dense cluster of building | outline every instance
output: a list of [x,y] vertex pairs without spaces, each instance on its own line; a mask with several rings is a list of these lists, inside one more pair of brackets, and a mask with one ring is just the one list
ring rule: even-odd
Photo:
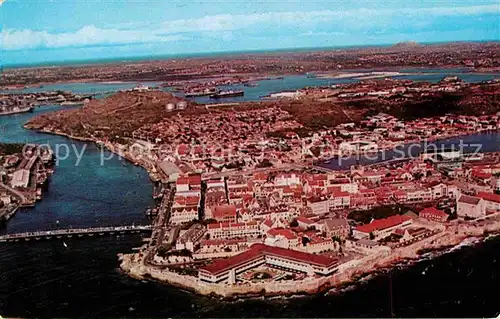
[[[168,117],[157,123],[142,127],[133,133],[134,138],[156,142],[147,150],[153,150],[156,158],[186,163],[199,172],[215,172],[273,166],[277,167],[310,164],[312,160],[323,160],[364,155],[376,155],[384,150],[395,149],[404,144],[426,142],[485,131],[498,130],[500,126],[499,116],[495,114],[481,116],[449,115],[431,118],[424,118],[412,121],[402,121],[393,116],[382,113],[367,117],[359,123],[343,123],[332,129],[318,130],[303,137],[296,132],[303,127],[285,111],[274,107],[268,108],[258,107],[253,109],[234,112],[230,110],[220,109],[203,114]],[[400,157],[411,155],[407,149],[399,148]],[[423,148],[417,145],[417,155]]]
[[78,105],[87,102],[90,98],[64,91],[51,91],[49,92],[32,93],[20,94],[0,94],[0,115],[3,115],[19,113],[31,111],[37,105],[51,104],[70,105]]
[[[337,270],[338,265],[347,259],[417,242],[442,231],[455,218],[476,219],[500,213],[500,166],[497,153],[488,153],[479,157],[469,157],[454,150],[444,150],[435,152],[423,152],[419,158],[391,163],[371,166],[352,166],[350,170],[323,172],[304,170],[272,170],[249,173],[232,174],[226,177],[202,179],[203,175],[176,173],[176,191],[169,222],[182,229],[175,248],[189,250],[193,259],[223,258],[199,268],[199,280],[215,283],[222,282],[235,283],[243,281],[256,269],[276,268],[286,273],[301,273],[310,276],[327,275]],[[351,216],[349,212],[370,213],[380,207],[401,207],[396,213],[362,222]],[[452,159],[453,165],[445,166]]]
[[53,155],[52,151],[48,148],[32,145],[26,145],[18,152],[7,154],[0,154],[0,219],[9,219],[19,206],[33,205],[37,200],[41,198],[42,189],[52,171],[51,166]]
[[134,80],[145,80],[174,81],[196,79],[211,79],[215,76],[230,74],[235,78],[253,75],[302,73],[310,71],[328,71],[342,69],[362,69],[409,66],[438,68],[443,67],[475,68],[479,70],[498,67],[498,61],[495,57],[500,48],[497,42],[482,43],[458,43],[434,45],[419,45],[407,44],[385,47],[350,48],[345,50],[325,50],[309,52],[287,52],[261,54],[255,53],[229,57],[181,58],[165,60],[116,63],[108,64],[72,66],[52,66],[32,68],[11,68],[3,71],[3,81],[6,85],[76,80],[84,81],[90,79],[97,81]]

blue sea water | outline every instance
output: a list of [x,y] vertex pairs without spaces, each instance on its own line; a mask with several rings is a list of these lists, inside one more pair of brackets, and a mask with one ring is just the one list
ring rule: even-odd
[[[148,206],[152,204],[152,185],[146,172],[141,168],[137,167],[114,155],[92,144],[73,141],[63,137],[26,130],[22,126],[29,118],[35,115],[52,111],[58,107],[38,107],[34,113],[25,113],[16,115],[0,117],[0,142],[8,142],[49,144],[54,151],[59,150],[61,159],[55,169],[55,174],[51,177],[47,192],[43,196],[43,200],[33,208],[21,209],[7,224],[6,228],[0,231],[14,232],[61,227],[67,228],[85,226],[114,225],[147,223],[144,212]],[[78,153],[83,155],[78,162]]]
[[[257,299],[229,302],[194,295],[179,289],[153,282],[143,282],[126,277],[118,271],[117,253],[129,252],[141,244],[140,236],[127,236],[74,239],[65,240],[66,248],[61,240],[0,244],[0,316],[16,317],[234,317],[388,317],[392,314],[399,317],[492,317],[499,313],[496,290],[500,283],[500,239],[489,240],[474,247],[466,247],[432,260],[426,260],[408,268],[395,269],[332,296],[319,295],[289,299]],[[27,142],[75,145],[79,151],[86,145],[87,149],[79,165],[75,166],[77,159],[73,153],[57,167],[42,201],[36,207],[20,210],[1,233],[62,227],[77,227],[147,223],[143,211],[152,203],[152,186],[145,171],[116,157],[100,165],[101,151],[106,157],[111,154],[87,143],[74,142],[62,137],[26,130],[21,127],[31,116],[55,110],[58,106],[38,108],[32,113],[0,117],[0,142]],[[499,149],[498,136],[488,135],[479,138],[493,149]],[[468,142],[477,142],[479,137],[472,136]],[[392,303],[390,291],[392,285]]]
[[75,83],[71,82],[65,83],[61,83],[47,84],[36,87],[29,87],[24,89],[14,90],[0,90],[0,93],[34,93],[52,91],[70,91],[76,94],[94,94],[114,92],[121,90],[133,89],[135,87],[141,84],[152,86],[157,86],[161,84],[161,82],[135,82],[81,82]]

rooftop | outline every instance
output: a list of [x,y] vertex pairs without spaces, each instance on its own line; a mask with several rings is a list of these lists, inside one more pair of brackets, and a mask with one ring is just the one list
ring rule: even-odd
[[462,195],[459,199],[458,202],[464,203],[472,205],[476,205],[480,202],[481,198],[466,195]]
[[210,264],[205,266],[200,269],[208,272],[212,274],[218,274],[254,259],[270,255],[276,256],[322,267],[327,267],[332,266],[338,263],[338,259],[296,251],[277,247],[273,247],[262,244],[253,244],[250,249],[240,254],[226,259],[219,259]]
[[394,215],[387,218],[374,220],[371,223],[359,226],[356,227],[356,230],[365,233],[369,233],[377,230],[381,230],[396,226],[397,225],[401,224],[406,221],[410,220],[412,219],[408,216],[400,215]]

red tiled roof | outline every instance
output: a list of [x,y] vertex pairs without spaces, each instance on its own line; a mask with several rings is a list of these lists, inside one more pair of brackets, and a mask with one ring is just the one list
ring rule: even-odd
[[177,149],[178,154],[183,155],[187,153],[189,151],[190,147],[188,145],[184,144],[180,144]]
[[462,195],[459,199],[458,201],[462,203],[464,203],[472,205],[476,205],[480,202],[480,198],[476,197],[469,196],[465,195]]
[[310,225],[315,223],[311,220],[303,216],[299,216],[297,219],[298,222],[302,222],[302,223]]
[[323,174],[314,174],[313,176],[312,174],[313,180],[320,180],[325,181],[327,180],[327,176]]
[[491,201],[493,202],[500,203],[500,195],[492,193],[484,192],[480,192],[476,195],[479,197],[487,201]]
[[358,225],[355,229],[358,231],[365,233],[369,233],[377,230],[381,230],[393,227],[411,219],[409,216],[401,215],[394,215],[384,219],[373,220],[371,223],[359,226]]
[[185,197],[181,196],[176,196],[174,201],[178,204],[180,205],[191,206],[196,206],[199,204],[199,200],[200,200],[199,196],[189,196]]
[[268,219],[265,220],[263,224],[270,228],[271,228],[273,224],[272,220],[268,218]]
[[268,230],[267,234],[270,236],[274,237],[278,236],[282,236],[290,240],[292,239],[296,239],[297,238],[296,236],[291,230],[283,228],[272,228]]
[[444,217],[448,217],[448,213],[447,215],[445,212],[434,207],[429,207],[424,209],[421,211],[420,211],[419,215],[425,218],[427,216],[433,216]]
[[343,191],[339,188],[333,190],[332,195],[335,197],[348,197],[351,195],[347,192]]
[[481,171],[475,170],[473,170],[472,173],[473,176],[480,179],[488,179],[492,177],[492,174],[490,173],[486,173]]
[[225,217],[236,217],[236,207],[233,205],[222,205],[215,207],[215,208],[212,214],[215,219],[221,219]]
[[199,174],[195,175],[191,175],[187,178],[189,178],[189,184],[192,185],[197,185],[201,184],[201,175],[197,175]]
[[239,265],[244,264],[252,260],[265,257],[267,255],[272,255],[287,259],[315,265],[323,267],[329,267],[338,263],[338,259],[335,259],[320,255],[316,255],[282,248],[269,246],[262,244],[253,244],[249,250],[235,256],[225,259],[219,259],[210,264],[200,268],[201,269],[214,275],[236,267]]
[[188,185],[189,183],[189,178],[182,176],[180,176],[177,180],[177,182],[176,180],[177,185]]

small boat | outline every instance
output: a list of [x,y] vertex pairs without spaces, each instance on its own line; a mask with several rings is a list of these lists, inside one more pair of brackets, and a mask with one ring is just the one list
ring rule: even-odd
[[66,243],[64,242],[63,241],[63,245],[66,249],[68,247]]

